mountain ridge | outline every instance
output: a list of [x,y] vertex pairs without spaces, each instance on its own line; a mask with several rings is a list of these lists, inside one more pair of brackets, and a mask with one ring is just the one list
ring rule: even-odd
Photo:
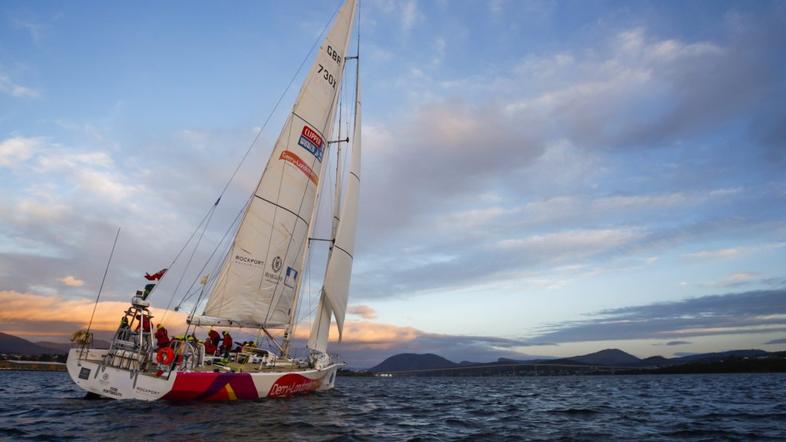
[[375,373],[384,372],[397,372],[423,370],[458,369],[480,367],[491,367],[507,365],[550,364],[556,365],[597,366],[623,368],[655,368],[676,366],[696,362],[709,362],[720,361],[730,358],[755,358],[768,356],[776,353],[755,349],[732,350],[721,352],[715,352],[668,358],[658,355],[642,359],[619,349],[605,349],[596,352],[564,358],[552,359],[517,360],[508,358],[500,358],[494,362],[480,362],[462,361],[457,363],[438,355],[430,353],[426,354],[406,353],[397,354],[389,357],[367,371]]
[[6,333],[0,332],[0,353],[11,354],[16,354],[36,356],[47,354],[61,353],[61,352],[39,345],[22,338],[12,335]]
[[420,370],[441,369],[457,367],[461,365],[456,363],[438,355],[430,353],[425,354],[403,353],[386,358],[385,360],[368,370],[374,372]]

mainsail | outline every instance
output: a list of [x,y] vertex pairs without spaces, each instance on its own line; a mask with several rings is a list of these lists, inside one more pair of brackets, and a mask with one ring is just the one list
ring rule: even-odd
[[291,112],[285,123],[257,187],[246,209],[233,242],[213,283],[203,315],[192,320],[197,325],[219,324],[248,327],[281,328],[288,324],[299,278],[303,275],[304,255],[316,205],[320,178],[323,174],[344,70],[345,56],[354,18],[355,0],[348,0],[341,8],[319,51]]
[[328,259],[325,278],[319,304],[309,340],[308,347],[321,352],[325,352],[327,345],[331,315],[335,316],[340,342],[343,332],[343,327],[348,298],[354,249],[358,207],[361,159],[361,113],[360,80],[358,75],[356,82],[356,91],[354,127],[346,193],[340,211],[339,221],[335,230],[335,240]]

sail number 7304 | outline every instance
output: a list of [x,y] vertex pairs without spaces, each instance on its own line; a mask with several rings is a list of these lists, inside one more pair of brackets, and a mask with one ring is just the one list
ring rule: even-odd
[[325,80],[335,89],[336,87],[336,78],[321,64],[319,64],[317,74],[323,78]]

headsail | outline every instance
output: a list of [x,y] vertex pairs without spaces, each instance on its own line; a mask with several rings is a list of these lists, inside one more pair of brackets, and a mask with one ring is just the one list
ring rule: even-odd
[[356,82],[356,94],[354,127],[346,193],[341,208],[333,246],[328,261],[324,283],[317,312],[312,328],[308,346],[314,350],[325,352],[327,344],[329,328],[331,320],[331,312],[335,316],[340,342],[343,332],[343,327],[348,298],[354,249],[358,207],[361,160],[361,113],[360,80],[358,75]]
[[320,49],[291,113],[287,119],[258,185],[247,207],[233,242],[212,287],[203,316],[194,318],[192,322],[201,325],[214,324],[273,328],[284,327],[289,321],[289,314],[298,280],[303,274],[303,259],[316,202],[318,186],[323,173],[328,144],[331,137],[337,99],[344,71],[345,55],[354,18],[355,0],[347,0],[340,10]]

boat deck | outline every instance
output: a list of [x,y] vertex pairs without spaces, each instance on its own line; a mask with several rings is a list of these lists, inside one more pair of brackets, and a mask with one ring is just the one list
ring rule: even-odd
[[[276,360],[272,363],[262,363],[258,361],[252,362],[248,354],[241,354],[240,359],[235,353],[229,360],[216,357],[206,357],[203,364],[177,369],[182,372],[206,372],[269,373],[306,371],[314,369],[299,361],[284,359]],[[107,364],[113,367],[134,371],[138,370],[140,374],[157,377],[169,371],[167,366],[156,363],[152,354],[146,357],[139,353],[124,351],[117,352],[109,351],[93,351],[84,353],[84,360],[100,364]],[[242,362],[236,362],[239,358]]]

